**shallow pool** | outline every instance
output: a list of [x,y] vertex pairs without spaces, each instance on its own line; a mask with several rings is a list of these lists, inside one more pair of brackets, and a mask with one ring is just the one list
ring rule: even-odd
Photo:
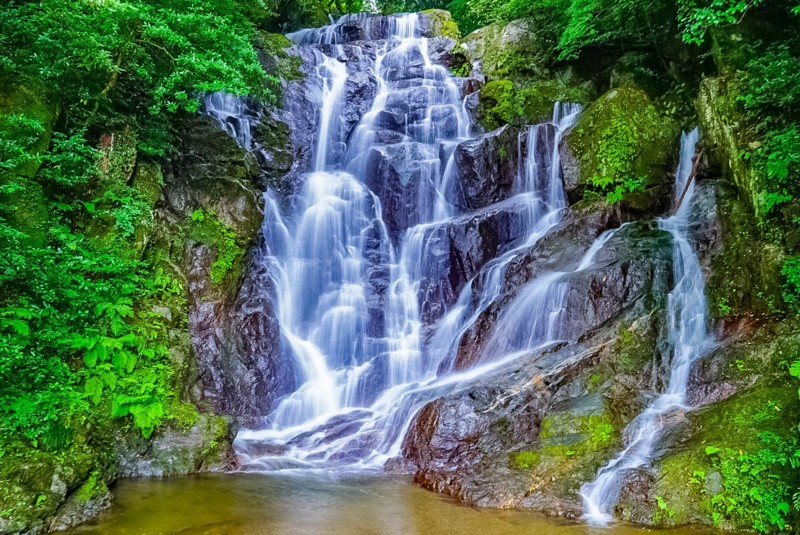
[[[210,474],[182,478],[126,480],[115,485],[115,504],[92,525],[81,526],[71,534],[135,535],[178,534],[185,535],[295,535],[318,534],[369,535],[449,535],[453,534],[488,535],[546,534],[634,535],[647,531],[630,526],[619,525],[606,529],[591,528],[582,524],[562,521],[524,512],[475,509],[458,503],[444,496],[420,489],[407,480],[382,477],[331,477],[323,475]],[[669,530],[670,535],[699,535],[702,531],[691,529]]]

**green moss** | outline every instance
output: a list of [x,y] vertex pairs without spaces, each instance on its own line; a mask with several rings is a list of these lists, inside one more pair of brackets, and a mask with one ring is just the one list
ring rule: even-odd
[[762,531],[781,527],[787,510],[791,491],[798,483],[797,476],[789,466],[788,459],[797,447],[792,425],[787,427],[786,422],[797,422],[800,409],[795,391],[780,387],[759,386],[690,415],[694,433],[690,441],[661,459],[657,467],[658,475],[655,493],[664,497],[675,510],[673,523],[700,522],[714,523],[729,529],[755,528]]
[[430,19],[431,33],[434,36],[440,36],[450,38],[457,40],[461,37],[460,31],[457,23],[453,20],[452,16],[448,11],[437,9],[431,9],[421,12]]
[[[266,68],[269,72],[277,73],[279,77],[286,81],[292,81],[301,79],[303,75],[300,69],[303,60],[300,57],[287,53],[286,49],[292,46],[292,42],[285,36],[280,34],[265,32],[261,32],[259,38],[258,44],[264,52],[263,60]],[[275,83],[271,90],[278,90],[279,86]]]
[[536,451],[525,450],[511,454],[511,462],[513,467],[517,469],[523,470],[532,468],[540,462],[541,454]]
[[554,105],[557,101],[566,102],[586,103],[589,99],[588,90],[584,87],[571,87],[557,81],[549,81],[520,84],[516,84],[510,80],[497,80],[486,83],[479,93],[478,122],[487,130],[493,130],[505,124],[536,124],[552,119]]
[[[736,191],[728,184],[721,184],[717,187],[718,223],[724,245],[719,255],[713,256],[710,274],[706,289],[710,313],[716,318],[734,317],[749,313],[772,314],[782,301],[780,272],[785,256],[780,248],[767,242],[760,236],[750,207],[739,198],[740,190]],[[752,262],[752,258],[758,258],[759,262]]]
[[509,80],[500,80],[487,83],[481,90],[479,96],[479,121],[486,130],[491,131],[505,124],[509,124],[515,122],[519,114],[513,82]]
[[244,257],[245,251],[244,246],[238,243],[236,233],[221,222],[213,211],[196,210],[192,215],[191,220],[190,237],[194,240],[214,248],[216,252],[216,260],[211,264],[210,277],[213,283],[220,284],[234,269]]
[[524,84],[517,90],[516,96],[522,121],[527,124],[536,124],[552,118],[554,103],[559,102],[566,102],[582,104],[587,104],[590,99],[589,89],[583,85],[569,85],[559,80],[548,80]]
[[543,451],[565,456],[582,455],[595,452],[612,444],[614,438],[615,428],[606,412],[581,416],[577,416],[569,412],[555,413],[544,418],[541,424],[540,439],[544,445]]
[[109,491],[102,475],[99,471],[93,471],[89,477],[77,491],[76,490],[75,496],[79,503],[85,503],[99,497],[107,495]]
[[644,366],[653,359],[654,348],[654,333],[648,329],[639,329],[632,325],[622,325],[620,328],[620,334],[617,340],[614,363],[616,373],[633,375],[639,373]]
[[765,188],[762,178],[755,170],[750,160],[741,157],[742,152],[748,148],[744,130],[745,121],[739,107],[738,97],[741,93],[739,85],[733,78],[705,78],[701,84],[697,104],[700,127],[704,137],[713,148],[715,159],[721,164],[724,176],[739,188],[744,198],[753,209],[758,223],[767,213],[761,193]]
[[592,478],[618,447],[620,434],[605,406],[602,397],[596,393],[563,402],[545,416],[541,423],[537,442],[525,449],[509,455],[509,467],[527,472],[531,479],[530,492],[549,497],[573,497],[582,484]]
[[630,206],[638,210],[646,210],[653,201],[648,190],[656,186],[670,183],[668,173],[678,139],[677,125],[659,115],[647,96],[643,91],[631,88],[618,88],[609,91],[583,113],[568,139],[571,152],[580,158],[580,182],[584,190],[606,195],[609,202],[618,202],[625,198]]
[[512,79],[516,81],[545,79],[550,77],[549,65],[553,58],[555,43],[539,33],[526,21],[518,20],[507,25],[493,24],[475,31],[465,37],[463,41],[470,59],[480,61],[483,73],[491,80]]
[[193,403],[181,402],[176,400],[167,408],[167,419],[173,427],[179,430],[187,431],[193,427],[198,422],[200,415],[197,408]]

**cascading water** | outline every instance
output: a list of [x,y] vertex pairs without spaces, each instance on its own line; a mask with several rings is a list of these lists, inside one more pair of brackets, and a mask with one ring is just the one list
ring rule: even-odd
[[[268,429],[241,433],[239,444],[255,439],[289,446],[283,457],[306,463],[322,460],[358,461],[373,450],[382,452],[381,417],[390,411],[392,392],[429,377],[436,371],[423,364],[417,296],[418,284],[412,275],[413,264],[401,245],[399,256],[383,220],[381,202],[368,188],[365,157],[373,147],[403,157],[408,178],[419,182],[417,223],[427,223],[452,213],[449,197],[441,188],[444,168],[456,144],[467,136],[469,124],[457,87],[446,69],[430,61],[426,39],[420,38],[417,14],[392,17],[392,33],[377,55],[373,69],[379,89],[371,107],[346,143],[341,111],[348,68],[339,59],[343,54],[339,28],[356,17],[348,17],[329,27],[299,32],[291,36],[300,44],[326,44],[317,49],[318,63],[316,71],[323,87],[314,156],[314,172],[309,175],[289,217],[281,218],[273,199],[267,198],[270,215],[265,220],[266,261],[277,282],[279,320],[296,366],[299,388],[280,401],[268,420]],[[399,108],[404,111],[402,135],[386,143],[377,139],[380,123]],[[382,309],[374,309],[376,293],[368,275],[385,272],[388,288]],[[324,430],[346,421],[349,430],[336,438]],[[373,325],[371,315],[383,315],[383,326]],[[415,71],[419,79],[409,79],[408,71]],[[365,25],[368,35],[373,25],[369,19]]]
[[625,474],[650,462],[668,414],[677,410],[686,410],[686,393],[691,364],[709,350],[713,342],[707,328],[707,309],[704,280],[698,258],[692,249],[688,236],[689,218],[695,183],[687,185],[692,173],[695,148],[699,135],[696,129],[682,137],[680,163],[676,173],[676,199],[686,192],[681,204],[673,216],[659,221],[659,227],[669,233],[673,240],[673,268],[675,285],[668,297],[668,330],[672,353],[670,375],[666,385],[666,391],[657,397],[653,403],[631,422],[625,433],[627,445],[623,451],[599,471],[595,481],[582,486],[581,493],[584,504],[584,518],[593,524],[604,525],[613,520],[612,511],[618,499],[621,484]]
[[[552,122],[528,127],[526,144],[521,138],[518,146],[520,167],[516,186],[517,196],[524,198],[524,214],[521,232],[522,241],[519,245],[487,264],[477,278],[481,281],[477,296],[473,296],[474,280],[467,283],[456,304],[440,324],[430,349],[444,355],[448,368],[453,364],[461,338],[480,316],[504,291],[504,279],[508,266],[558,223],[567,205],[562,181],[560,155],[558,148],[563,135],[573,126],[581,110],[581,105],[565,103],[555,103]],[[527,158],[522,157],[522,146],[529,148]]]
[[[522,332],[530,318],[547,325],[546,333],[504,348],[463,372],[452,367],[459,340],[486,308],[503,294],[506,269],[561,220],[566,206],[558,147],[561,138],[576,121],[580,106],[556,103],[552,121],[528,128],[519,143],[520,164],[510,205],[522,221],[507,251],[485,265],[465,287],[454,306],[437,322],[429,339],[422,334],[420,285],[431,253],[431,231],[466,215],[458,214],[458,172],[454,156],[458,144],[468,138],[470,125],[457,85],[447,70],[431,61],[427,40],[419,36],[418,14],[391,17],[391,35],[378,47],[372,70],[377,82],[376,96],[358,124],[348,133],[341,113],[347,92],[346,40],[341,33],[353,16],[319,30],[304,30],[291,36],[299,45],[312,47],[322,95],[311,172],[307,176],[286,217],[271,194],[267,192],[262,248],[257,256],[274,278],[276,309],[286,347],[295,365],[296,391],[279,400],[261,429],[241,431],[235,442],[245,468],[272,469],[343,466],[378,468],[398,453],[414,414],[429,401],[470,384],[503,364],[557,340],[564,294],[572,274],[587,268],[614,231],[600,236],[574,270],[541,275],[524,287],[512,308],[534,300],[523,316],[502,320]],[[377,154],[396,165],[403,187],[414,190],[413,212],[403,227],[391,229],[378,196],[370,190],[371,158]],[[224,127],[238,108],[229,102],[228,108],[207,106]],[[363,24],[368,37],[385,23],[368,19]],[[238,140],[237,129],[228,129]]]

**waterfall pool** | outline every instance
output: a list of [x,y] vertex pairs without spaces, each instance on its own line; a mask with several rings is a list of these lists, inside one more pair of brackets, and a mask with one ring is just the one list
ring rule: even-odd
[[[654,531],[617,523],[608,528],[593,528],[586,525],[519,511],[478,509],[460,504],[445,496],[424,490],[412,484],[408,479],[383,476],[329,476],[305,472],[300,474],[207,474],[180,478],[123,480],[115,485],[115,502],[95,523],[82,526],[69,534],[138,535],[309,535],[325,534],[348,535],[438,535],[462,533],[485,535],[535,534],[540,535],[636,535]],[[694,528],[681,528],[668,531],[670,535],[703,535],[711,531]]]

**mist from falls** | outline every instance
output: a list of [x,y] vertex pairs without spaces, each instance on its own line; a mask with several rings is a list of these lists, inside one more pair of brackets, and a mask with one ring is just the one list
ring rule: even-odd
[[657,221],[660,228],[673,236],[673,273],[675,285],[668,297],[667,310],[667,325],[671,351],[670,372],[665,391],[649,406],[629,424],[625,432],[626,448],[599,471],[595,480],[584,485],[581,490],[584,506],[584,518],[594,524],[604,525],[613,520],[613,509],[617,502],[625,474],[651,463],[659,439],[669,416],[672,412],[689,409],[685,403],[691,364],[709,351],[714,341],[708,331],[707,308],[704,279],[698,258],[689,241],[689,216],[696,183],[692,179],[695,150],[699,135],[697,129],[682,136],[680,160],[676,175],[675,190],[677,209],[671,217]]

